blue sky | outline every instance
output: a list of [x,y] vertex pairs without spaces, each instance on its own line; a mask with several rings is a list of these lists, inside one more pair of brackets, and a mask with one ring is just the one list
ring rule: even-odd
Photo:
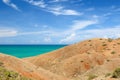
[[0,44],[70,44],[78,42],[82,40],[83,40],[91,38],[100,38],[98,37],[105,38],[116,38],[120,37],[120,0],[0,0]]

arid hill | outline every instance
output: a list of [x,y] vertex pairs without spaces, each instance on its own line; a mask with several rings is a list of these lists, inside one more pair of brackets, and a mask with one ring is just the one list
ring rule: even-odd
[[[29,62],[30,62],[38,67],[44,68],[44,69],[56,74],[59,75],[75,80],[92,80],[88,78],[92,77],[90,76],[95,77],[95,80],[113,80],[118,78],[112,78],[112,74],[115,69],[120,67],[120,39],[114,39],[116,40],[111,39],[107,39],[97,38],[96,39],[92,39],[84,41],[71,45],[65,47],[55,51],[41,55],[33,57],[23,59],[25,60]],[[109,74],[110,75],[106,77],[107,74]],[[119,78],[118,80],[120,80]]]
[[93,39],[82,41],[82,42],[67,46],[62,48],[58,50],[53,51],[48,53],[36,56],[22,59],[20,59],[10,56],[2,54],[0,54],[0,62],[2,62],[5,69],[13,71],[17,73],[18,73],[24,77],[34,80],[120,80],[120,39],[111,39],[95,38],[97,39]]
[[[22,76],[32,80],[67,80],[67,79],[50,72],[50,71],[45,70],[39,67],[39,68],[36,66],[28,62],[21,59],[16,58],[8,55],[0,54],[0,63],[2,63],[3,69],[8,70],[6,71],[10,71],[20,74],[18,75],[22,75]],[[26,79],[20,79],[21,80],[28,80]],[[19,80],[19,79],[15,79],[15,80]],[[4,80],[6,80],[5,78]]]

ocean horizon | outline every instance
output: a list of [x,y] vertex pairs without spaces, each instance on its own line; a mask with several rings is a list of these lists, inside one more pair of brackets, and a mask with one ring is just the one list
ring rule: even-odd
[[22,44],[17,44],[13,45],[9,44],[10,45],[6,44],[8,45],[0,45],[0,53],[2,53],[6,54],[20,58],[30,57],[35,56],[46,53],[56,50],[65,46],[68,46],[66,44],[62,45],[50,44],[48,45],[46,44],[42,45],[44,44],[40,45],[32,44],[28,45],[26,44],[22,45],[24,44],[20,45]]

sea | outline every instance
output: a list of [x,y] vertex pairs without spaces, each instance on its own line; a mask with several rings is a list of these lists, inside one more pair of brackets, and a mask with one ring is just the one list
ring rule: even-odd
[[66,45],[0,45],[0,53],[2,53],[6,54],[20,58],[23,58],[35,56],[42,54],[43,54],[56,50],[65,46],[68,46]]

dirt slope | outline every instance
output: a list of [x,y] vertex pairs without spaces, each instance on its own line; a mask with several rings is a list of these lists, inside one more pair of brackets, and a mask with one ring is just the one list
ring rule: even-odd
[[23,60],[7,55],[3,54],[0,54],[0,62],[2,62],[4,67],[9,70],[15,71],[16,72],[22,75],[23,76],[28,77],[26,78],[30,78],[34,80],[66,80],[68,79],[61,77],[63,76],[59,76],[48,71],[41,68],[39,68],[32,64]]
[[[74,45],[67,46],[58,50],[45,54],[33,57],[23,59],[26,61],[30,62],[38,67],[41,67],[45,69],[58,75],[59,75],[70,78],[76,80],[87,80],[88,76],[85,77],[85,74],[87,74],[94,71],[97,76],[97,73],[100,73],[96,78],[95,80],[102,80],[99,78],[103,78],[103,80],[112,80],[112,78],[110,79],[104,78],[103,76],[108,73],[112,73],[112,70],[113,72],[115,68],[120,67],[119,63],[120,59],[120,39],[114,39],[116,40],[109,39],[95,38],[97,39],[92,39],[80,42],[81,43],[72,44]],[[103,75],[104,70],[108,70],[104,73]],[[109,62],[109,66],[108,63],[105,62]],[[111,61],[113,60],[114,62]],[[101,67],[102,65],[102,69]],[[84,77],[82,77],[83,75]],[[111,66],[113,67],[110,67]],[[97,67],[99,68],[96,68]],[[99,77],[100,76],[102,77]]]

